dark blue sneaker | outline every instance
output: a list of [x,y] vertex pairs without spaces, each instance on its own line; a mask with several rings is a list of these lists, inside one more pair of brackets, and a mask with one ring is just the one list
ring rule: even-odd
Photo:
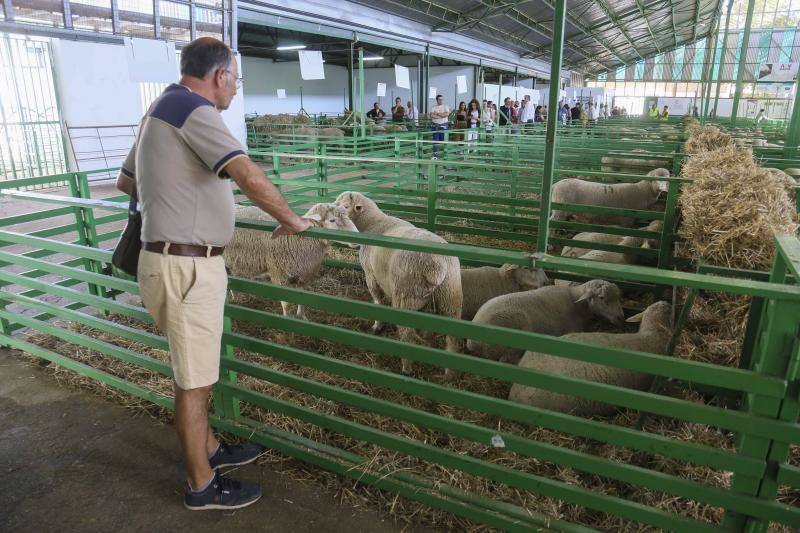
[[206,489],[200,492],[194,492],[186,485],[184,506],[190,510],[230,510],[244,508],[256,502],[262,495],[262,490],[258,483],[246,481],[238,481],[222,475],[216,470],[213,479]]
[[212,469],[218,469],[224,467],[245,465],[254,461],[267,450],[266,447],[253,443],[249,443],[230,445],[221,443],[218,449],[209,460],[210,465]]

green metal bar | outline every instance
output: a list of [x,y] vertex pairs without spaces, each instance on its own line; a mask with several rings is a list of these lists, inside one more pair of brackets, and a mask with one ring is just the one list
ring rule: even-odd
[[747,53],[749,46],[750,36],[754,12],[755,0],[748,0],[748,6],[744,30],[743,31],[742,43],[740,48],[739,61],[736,80],[736,86],[734,95],[731,119],[730,123],[732,127],[736,127],[738,115],[738,107],[742,93],[742,83],[747,61]]
[[549,94],[549,109],[546,132],[543,173],[540,202],[539,226],[537,232],[537,243],[536,250],[540,253],[546,253],[548,246],[549,228],[551,209],[551,189],[553,181],[556,153],[557,131],[558,119],[557,114],[561,84],[561,67],[563,51],[566,4],[566,0],[554,0],[555,9],[553,23],[552,55],[550,75],[551,83]]
[[706,84],[701,105],[700,119],[701,125],[705,125],[710,105],[710,100],[711,90],[713,83],[714,68],[714,63],[716,56],[718,40],[719,18],[716,19],[713,31],[709,34],[713,43],[710,56],[706,56],[707,65],[705,71]]
[[797,149],[800,144],[800,78],[795,83],[795,88],[794,101],[791,118],[789,122],[785,144],[785,158],[800,158],[800,150]]
[[360,135],[362,139],[366,139],[366,128],[365,105],[365,91],[364,68],[364,54],[363,47],[360,47],[358,53],[359,84],[360,108],[360,126],[361,130]]

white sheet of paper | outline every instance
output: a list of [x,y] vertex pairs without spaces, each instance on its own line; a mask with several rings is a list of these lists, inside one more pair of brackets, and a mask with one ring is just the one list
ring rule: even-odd
[[384,97],[386,94],[386,83],[382,83],[381,82],[377,83],[377,96],[380,97]]
[[127,60],[130,81],[139,82],[150,82],[171,83],[176,79],[178,70],[177,59],[174,42],[167,42],[148,39],[132,38],[124,37],[124,44]]
[[432,86],[430,87],[429,88],[429,98],[431,99],[435,99],[438,93],[437,92],[437,88]]
[[302,80],[316,80],[325,79],[323,60],[321,51],[309,51],[299,50],[298,53]]
[[410,84],[409,69],[400,65],[395,65],[396,86],[400,88],[410,89]]
[[284,89],[277,89],[277,95],[278,99],[285,99],[286,97],[286,90]]
[[466,76],[464,75],[458,75],[456,79],[457,79],[457,90],[458,94],[463,94],[467,92],[467,83]]

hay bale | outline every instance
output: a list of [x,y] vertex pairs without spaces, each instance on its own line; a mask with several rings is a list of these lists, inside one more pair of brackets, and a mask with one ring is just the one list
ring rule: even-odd
[[734,141],[731,136],[719,130],[719,128],[712,126],[700,127],[696,126],[691,128],[688,138],[684,146],[684,152],[691,154],[695,154],[714,150],[728,146],[734,146]]
[[786,182],[778,178],[771,172],[756,165],[750,151],[728,146],[717,150],[696,154],[684,166],[682,174],[695,181],[685,186],[679,199],[683,220],[678,232],[686,241],[692,253],[715,265],[736,268],[769,270],[774,256],[774,238],[776,234],[796,232],[796,210],[787,193]]

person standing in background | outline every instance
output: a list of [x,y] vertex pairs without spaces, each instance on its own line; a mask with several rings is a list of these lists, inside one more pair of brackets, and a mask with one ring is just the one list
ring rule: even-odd
[[[436,106],[433,107],[431,111],[430,116],[432,122],[433,140],[436,141],[445,141],[445,136],[444,131],[448,130],[450,109],[444,102],[443,95],[440,94],[436,96]],[[441,144],[435,143],[433,147],[433,158],[436,159],[441,149]]]
[[418,112],[412,101],[408,100],[407,104],[405,116],[406,120],[411,124],[409,125],[417,126],[419,117]]
[[400,97],[395,97],[395,104],[391,107],[392,119],[393,124],[403,124],[405,117],[405,110],[402,105]]

